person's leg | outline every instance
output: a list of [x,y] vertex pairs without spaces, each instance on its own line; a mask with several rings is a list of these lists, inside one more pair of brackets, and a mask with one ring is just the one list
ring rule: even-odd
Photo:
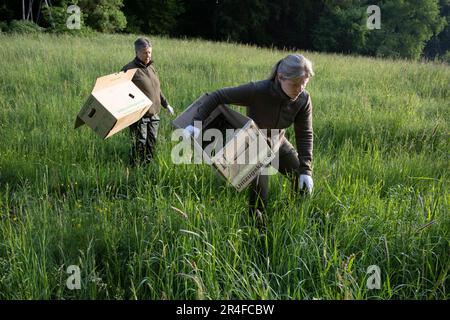
[[147,132],[145,144],[145,147],[144,162],[148,163],[154,158],[156,145],[159,126],[160,119],[158,115],[154,115],[149,118],[149,122],[147,124]]
[[[249,193],[249,208],[250,214],[258,219],[258,223],[264,226],[265,224],[265,207],[267,206],[267,202],[269,189],[269,176],[260,174],[251,182]],[[276,154],[278,166],[277,170],[282,174],[290,179],[292,183],[292,188],[293,192],[298,191],[299,176],[298,171],[300,165],[297,152],[294,147],[290,144],[288,140],[286,140],[280,147]]]
[[266,225],[265,224],[265,209],[267,205],[267,201],[269,184],[269,176],[260,174],[253,180],[250,186],[249,195],[249,211],[250,215],[256,218],[258,223],[262,226]]
[[135,165],[143,161],[145,153],[148,127],[148,123],[150,122],[150,117],[145,116],[130,126],[130,136],[132,141],[130,151],[130,164]]
[[300,166],[300,163],[298,157],[298,153],[288,140],[284,140],[286,141],[281,145],[277,155],[279,158],[278,167],[278,171],[285,176],[291,181],[292,185],[292,191],[297,194],[299,186],[299,175],[298,171]]

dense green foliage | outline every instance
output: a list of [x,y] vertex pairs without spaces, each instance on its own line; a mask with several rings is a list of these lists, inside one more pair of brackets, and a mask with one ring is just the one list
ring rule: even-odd
[[127,17],[128,25],[128,30],[132,32],[139,32],[164,35],[173,33],[177,25],[177,17],[184,11],[183,6],[181,6],[179,0],[155,0],[151,1],[141,0],[136,0],[130,1],[124,0],[124,11]]
[[[192,37],[252,44],[267,47],[287,48],[390,57],[416,59],[423,57],[430,59],[437,58],[446,61],[450,56],[449,39],[450,5],[449,0],[416,0],[412,1],[398,0],[281,0],[277,1],[263,0],[199,0],[195,1],[175,0],[54,0],[52,10],[45,9],[41,19],[34,20],[51,31],[74,33],[66,28],[66,21],[69,16],[65,9],[71,4],[76,4],[81,8],[82,28],[77,32],[86,33],[95,30],[102,32],[125,32],[182,37]],[[0,0],[0,14],[7,21],[20,18],[22,10],[19,2],[14,0]],[[366,12],[370,4],[379,6],[381,14],[381,29],[369,30],[366,23],[373,13]],[[39,11],[35,4],[34,11]]]

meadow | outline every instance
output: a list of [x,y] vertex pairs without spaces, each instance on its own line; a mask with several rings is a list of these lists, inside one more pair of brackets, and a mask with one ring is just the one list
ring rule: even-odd
[[[60,36],[41,34],[30,36],[0,36],[0,299],[448,299],[450,279],[449,151],[450,95],[450,66],[441,64],[304,52],[300,52],[313,61],[316,75],[308,85],[314,107],[314,194],[310,197],[292,195],[288,181],[278,174],[270,178],[269,220],[266,232],[261,234],[248,214],[246,191],[238,193],[217,176],[207,164],[173,165],[170,154],[173,147],[171,117],[162,109],[157,158],[148,168],[128,166],[129,135],[126,129],[104,142],[85,126],[74,131],[75,117],[89,94],[97,77],[116,72],[134,57],[133,35]],[[289,52],[227,43],[152,37],[153,55],[164,93],[178,114],[204,92],[266,78],[272,65]],[[80,266],[82,288],[69,291],[67,268],[72,265]],[[380,289],[368,289],[368,267],[377,265],[381,273]],[[295,143],[293,127],[286,132],[289,140]]]

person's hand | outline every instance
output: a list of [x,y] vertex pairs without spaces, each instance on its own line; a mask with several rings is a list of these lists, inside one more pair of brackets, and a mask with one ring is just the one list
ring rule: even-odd
[[199,136],[200,132],[200,130],[198,128],[191,125],[188,125],[184,130],[185,134],[188,136],[194,136],[194,138],[197,138]]
[[302,174],[301,176],[300,174],[300,191],[301,189],[302,191],[305,186],[309,193],[310,194],[312,194],[313,188],[313,184],[314,186],[313,180],[311,176]]
[[167,109],[168,111],[172,116],[176,114],[175,113],[173,107],[172,107],[169,105],[167,105]]

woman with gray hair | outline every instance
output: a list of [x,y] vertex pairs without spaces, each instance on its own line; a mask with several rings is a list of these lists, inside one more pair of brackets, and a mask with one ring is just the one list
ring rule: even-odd
[[[220,104],[233,104],[247,107],[247,115],[257,124],[260,129],[278,129],[283,130],[294,124],[297,151],[288,140],[284,138],[278,151],[279,163],[278,171],[292,180],[294,190],[299,191],[306,189],[312,194],[313,188],[312,170],[311,166],[313,145],[312,108],[311,98],[305,87],[310,79],[314,74],[311,61],[299,54],[290,54],[275,64],[268,79],[235,87],[223,88],[211,93],[207,94],[195,117],[195,121],[203,121]],[[256,216],[259,223],[265,224],[265,217],[263,213],[267,204],[268,191],[268,176],[261,174],[251,184],[249,199],[250,213]],[[191,125],[185,129],[191,134],[197,135],[197,129]]]

